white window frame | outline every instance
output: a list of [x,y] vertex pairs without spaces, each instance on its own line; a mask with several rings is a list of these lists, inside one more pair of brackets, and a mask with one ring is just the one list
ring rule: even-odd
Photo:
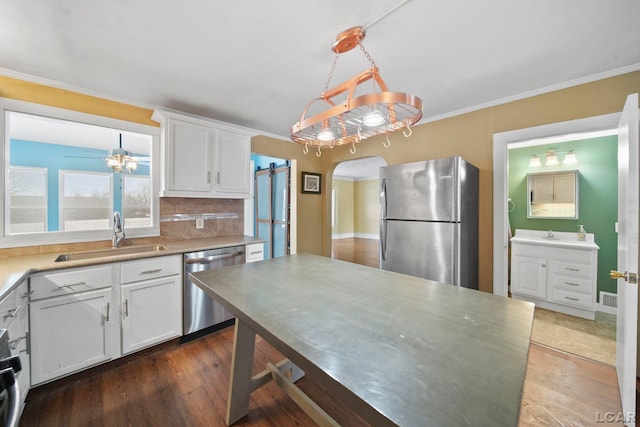
[[9,171],[8,167],[9,155],[9,130],[5,122],[7,111],[38,115],[76,122],[150,135],[152,139],[151,151],[150,156],[152,160],[151,165],[152,205],[152,227],[127,228],[126,232],[127,238],[151,237],[160,236],[159,205],[160,169],[160,127],[146,125],[53,107],[0,97],[0,147],[0,164],[2,168],[0,180],[0,248],[44,245],[107,240],[111,240],[112,234],[111,230],[66,231],[7,235],[6,220],[9,208],[7,204]]
[[[133,175],[123,175],[122,183],[121,202],[122,210],[122,214],[124,217],[127,206],[126,204],[126,200],[127,184],[128,178],[133,179],[143,179],[147,180],[151,180],[145,176]],[[130,222],[130,217],[129,220]]]

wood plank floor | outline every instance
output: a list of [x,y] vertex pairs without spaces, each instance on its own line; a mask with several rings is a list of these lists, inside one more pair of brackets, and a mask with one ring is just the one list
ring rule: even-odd
[[[233,336],[233,327],[223,330],[187,343],[161,350],[108,369],[98,368],[81,375],[79,379],[37,388],[31,392],[20,425],[24,427],[111,426],[224,426]],[[612,367],[565,354],[532,343],[524,387],[519,427],[556,426],[584,426],[597,425],[598,419],[605,420],[606,414],[618,414],[620,410],[615,373]],[[235,425],[241,426],[274,427],[313,426],[312,421],[275,384],[268,384],[251,395],[249,415]],[[335,400],[306,377],[298,382],[298,386],[343,426],[363,426],[368,425],[345,405]],[[267,361],[280,361],[281,355],[262,339],[257,338],[254,372],[262,371]]]
[[355,238],[346,238],[342,239],[332,239],[332,258],[354,263],[375,267],[379,267],[379,240],[375,239]]

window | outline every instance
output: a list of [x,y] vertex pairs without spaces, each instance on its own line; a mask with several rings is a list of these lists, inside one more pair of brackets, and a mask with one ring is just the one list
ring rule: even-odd
[[43,168],[11,167],[9,170],[9,181],[8,185],[9,205],[10,206],[9,215],[10,228],[15,233],[26,233],[43,232],[47,231],[47,171]]
[[102,173],[102,174],[71,171],[60,171],[61,192],[60,211],[60,229],[65,231],[78,230],[98,230],[110,229],[110,223],[113,210],[113,188],[111,174]]
[[[0,98],[0,132],[3,148],[0,154],[0,163],[9,174],[0,174],[0,203],[4,204],[0,212],[0,247],[10,247],[111,239],[113,211],[121,212],[128,237],[159,236],[159,205],[158,192],[159,178],[157,160],[153,157],[159,154],[159,128],[34,104]],[[137,161],[137,167],[117,173],[108,166],[107,159],[115,150],[124,150]]]

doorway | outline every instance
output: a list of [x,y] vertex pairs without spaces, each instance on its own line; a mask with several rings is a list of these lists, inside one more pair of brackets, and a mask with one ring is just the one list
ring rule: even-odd
[[265,259],[279,257],[291,254],[291,208],[292,204],[291,197],[291,166],[289,160],[270,157],[253,155],[252,159],[254,163],[254,208],[253,235],[265,240]]
[[332,258],[368,266],[379,268],[379,169],[387,164],[380,156],[347,161],[338,164],[333,172],[331,195]]
[[[520,200],[509,200],[514,193],[509,178],[514,175],[509,160],[511,152],[519,147],[528,147],[533,154],[539,144],[547,144],[540,147],[545,149],[569,141],[583,139],[582,135],[594,132],[605,133],[609,135],[615,134],[619,113],[503,133],[494,135],[494,294],[506,296],[508,292],[509,272],[509,237],[514,228],[526,228],[544,230],[550,226],[542,220],[532,224],[519,217],[517,224],[510,224],[510,210],[519,209],[521,214],[526,216],[526,192]],[[534,336],[537,332],[536,340],[549,341],[542,343],[556,348],[599,360],[601,356],[596,356],[589,352],[596,344],[589,345],[588,334],[584,337],[580,336],[585,329],[591,328],[595,331],[603,331],[602,325],[598,326],[592,321],[588,321],[536,308],[536,318],[534,322]],[[605,318],[604,330],[608,337],[608,346],[615,356],[615,322]],[[556,231],[576,231],[581,220],[562,223],[554,222],[553,227],[567,227]],[[602,260],[599,270],[605,271],[611,260]],[[605,363],[615,363],[615,359],[610,356],[603,356]],[[599,230],[598,235],[603,236],[607,234],[612,235],[612,230]],[[578,344],[583,337],[586,343],[581,350]],[[570,348],[562,348],[563,343],[573,344]],[[564,324],[563,328],[557,328],[558,324]],[[599,278],[600,283],[608,278]],[[583,322],[592,322],[587,325]]]

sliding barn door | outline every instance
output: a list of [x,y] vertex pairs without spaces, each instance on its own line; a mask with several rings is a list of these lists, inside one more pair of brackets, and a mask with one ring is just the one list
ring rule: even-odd
[[286,166],[274,167],[268,169],[255,171],[256,236],[265,240],[265,258],[279,257],[289,254],[289,174],[290,168]]

